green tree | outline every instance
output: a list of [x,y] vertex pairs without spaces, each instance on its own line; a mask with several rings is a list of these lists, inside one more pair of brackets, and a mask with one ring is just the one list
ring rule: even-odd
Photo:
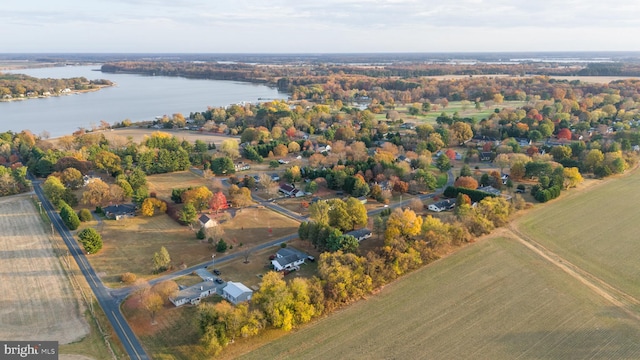
[[142,168],[136,167],[129,175],[127,179],[127,180],[134,192],[140,188],[146,185],[147,181],[145,172],[141,169]]
[[220,157],[212,160],[211,165],[211,169],[216,175],[220,175],[231,174],[235,172],[233,161],[230,157]]
[[593,171],[599,166],[601,165],[604,160],[604,154],[599,150],[597,149],[593,149],[588,152],[586,157],[585,160],[585,165],[588,170]]
[[445,154],[441,154],[437,159],[436,161],[436,165],[439,170],[443,172],[445,172],[449,170],[452,166],[450,160]]
[[58,177],[53,176],[49,176],[43,184],[43,191],[45,195],[51,202],[54,206],[58,207],[60,200],[62,200],[64,196],[66,189]]
[[164,246],[162,246],[159,252],[155,252],[153,256],[154,271],[159,272],[165,271],[171,262],[171,259],[169,254],[167,250]]
[[80,220],[77,215],[69,205],[62,201],[61,204],[60,216],[62,220],[65,224],[70,230],[76,230],[80,224]]
[[195,220],[198,214],[196,209],[194,205],[190,202],[186,204],[185,204],[183,208],[179,213],[179,221],[180,221],[185,224],[192,224]]
[[228,247],[228,244],[222,239],[221,239],[217,242],[216,247],[216,251],[222,253],[226,251]]
[[101,236],[95,229],[91,228],[86,228],[79,232],[78,235],[79,239],[85,250],[89,254],[94,254],[101,250],[103,243]]
[[78,214],[78,216],[81,222],[85,222],[90,221],[93,219],[91,213],[88,209],[81,209]]

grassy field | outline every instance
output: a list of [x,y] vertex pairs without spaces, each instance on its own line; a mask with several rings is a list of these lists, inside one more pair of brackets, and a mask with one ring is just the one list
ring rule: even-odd
[[155,192],[159,198],[168,202],[171,202],[171,197],[172,189],[177,188],[184,188],[210,185],[211,182],[189,171],[184,171],[180,172],[152,175],[147,177],[150,192]]
[[640,243],[637,235],[640,228],[640,214],[635,207],[640,201],[640,172],[636,171],[618,179],[607,180],[606,184],[598,185],[586,192],[572,194],[537,210],[520,221],[518,225],[521,230],[552,251],[617,288],[635,297],[640,299],[640,268],[637,263],[640,253]]
[[56,340],[63,344],[77,341],[88,334],[89,326],[80,312],[78,302],[58,259],[53,252],[50,240],[50,231],[45,231],[37,211],[29,197],[12,197],[0,200],[0,262],[2,266],[0,301],[0,339],[9,340]]
[[[483,103],[480,109],[476,109],[474,103],[470,102],[465,104],[460,101],[450,101],[445,109],[438,105],[437,110],[432,110],[426,114],[414,116],[408,114],[408,106],[396,106],[395,110],[401,114],[401,118],[406,122],[426,122],[435,123],[437,117],[439,117],[443,112],[450,116],[451,116],[457,111],[461,117],[465,117],[476,118],[478,121],[489,116],[497,108],[517,108],[526,104],[526,101],[505,101],[499,104],[494,104],[487,108]],[[386,113],[376,115],[376,120],[386,121]]]
[[[164,213],[150,218],[142,216],[117,221],[105,220],[100,227],[104,245],[102,251],[88,258],[107,286],[120,287],[120,275],[125,272],[132,272],[140,278],[154,278],[152,260],[153,253],[158,251],[162,246],[166,247],[171,257],[173,266],[190,266],[210,260],[213,250],[206,241],[197,240],[194,232],[185,226],[181,226]],[[236,212],[232,220],[220,225],[224,230],[223,238],[232,247],[226,253],[241,252],[243,248],[249,247],[293,233],[297,231],[298,223],[284,216],[267,209],[248,208]],[[238,246],[242,243],[243,247]]]
[[197,240],[194,233],[187,227],[181,226],[164,214],[150,218],[141,216],[117,221],[105,220],[102,227],[103,249],[97,254],[88,257],[95,269],[107,286],[120,286],[120,275],[125,272],[132,272],[140,278],[152,278],[152,261],[153,253],[159,251],[162,246],[166,247],[171,257],[172,264],[176,266],[182,264],[189,266],[211,259],[211,251],[208,243]]
[[[471,359],[556,358],[637,358],[640,354],[640,323],[630,319],[584,286],[514,241],[506,238],[499,238],[475,244],[385,287],[379,294],[268,344],[242,357],[246,359],[287,358],[323,359],[327,358],[376,359],[388,358]],[[246,342],[231,346],[225,353],[226,358],[237,357],[251,345]]]
[[[155,324],[152,324],[149,314],[140,307],[138,296],[132,296],[122,306],[123,313],[134,331],[143,343],[152,359],[182,359],[186,360],[197,359],[208,359],[200,347],[196,345],[200,336],[197,323],[193,320],[197,318],[197,308],[192,306],[185,306],[177,308],[167,303],[164,309],[156,315]],[[221,299],[215,296],[206,299]]]

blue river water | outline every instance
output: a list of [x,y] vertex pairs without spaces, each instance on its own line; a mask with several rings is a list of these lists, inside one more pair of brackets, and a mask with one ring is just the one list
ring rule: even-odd
[[256,102],[269,99],[286,99],[288,94],[279,92],[273,88],[263,85],[230,81],[187,79],[188,78],[103,73],[99,71],[100,65],[91,66],[73,66],[5,71],[16,73],[21,73],[40,78],[67,78],[83,76],[90,80],[99,79],[107,79],[115,82],[116,86],[105,88],[98,91],[64,96],[32,99],[22,101],[0,102],[0,132],[10,130],[18,132],[25,129],[31,130],[36,135],[46,131],[53,137],[69,134],[81,128],[89,129],[100,124],[102,120],[111,124],[128,119],[135,121],[153,120],[157,116],[181,113],[187,117],[190,112],[205,111],[209,106],[216,107],[245,102]]

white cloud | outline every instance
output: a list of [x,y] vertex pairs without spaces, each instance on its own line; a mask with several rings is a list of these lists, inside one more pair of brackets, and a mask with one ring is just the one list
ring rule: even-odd
[[636,0],[618,0],[613,7],[610,2],[590,0],[326,0],[273,0],[269,1],[247,0],[68,0],[62,1],[32,0],[28,2],[8,2],[0,13],[0,32],[13,35],[3,38],[3,51],[111,51],[180,52],[300,52],[481,51],[546,50],[640,50],[640,40],[633,36],[640,32],[640,3]]

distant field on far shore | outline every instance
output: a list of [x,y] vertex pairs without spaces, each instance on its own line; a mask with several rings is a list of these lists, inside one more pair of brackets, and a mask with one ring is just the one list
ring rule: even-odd
[[[613,81],[619,80],[636,79],[640,79],[640,77],[612,76],[559,76],[553,75],[548,77],[555,79],[571,81],[578,80],[582,82],[589,83],[607,84]],[[468,75],[442,75],[440,76],[428,76],[425,78],[430,78],[438,80],[451,80],[466,79],[472,76]],[[500,78],[519,77],[514,75],[502,74],[481,74],[477,75],[473,75],[472,77],[490,78]],[[525,77],[533,77],[529,75]]]

